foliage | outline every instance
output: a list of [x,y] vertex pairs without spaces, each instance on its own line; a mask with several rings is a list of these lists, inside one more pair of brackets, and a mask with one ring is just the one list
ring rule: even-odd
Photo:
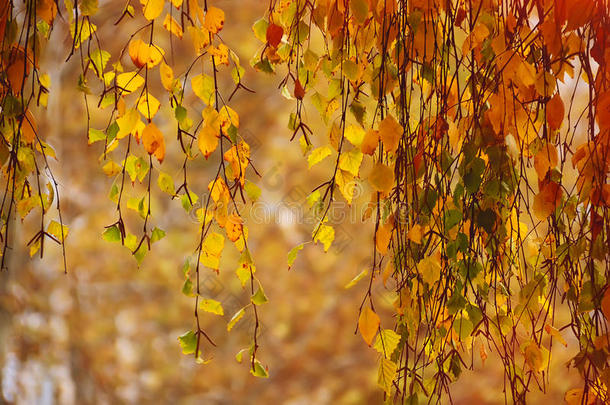
[[[340,198],[355,205],[357,179],[366,179],[368,195],[363,218],[374,221],[373,264],[347,284],[348,289],[368,280],[357,327],[366,343],[379,353],[378,383],[389,402],[416,403],[420,400],[440,400],[465,368],[473,368],[475,346],[484,363],[488,348],[500,356],[505,367],[506,397],[520,404],[534,385],[544,390],[548,378],[552,341],[564,342],[565,329],[571,329],[581,349],[569,364],[579,370],[585,386],[566,391],[567,403],[608,402],[610,377],[608,320],[610,316],[608,227],[610,198],[610,75],[606,69],[610,19],[607,2],[600,0],[475,1],[405,0],[271,0],[268,13],[251,28],[263,45],[250,64],[264,73],[282,72],[281,93],[296,104],[288,124],[311,168],[331,162],[330,178],[310,194],[307,201],[319,214],[311,238],[327,252],[337,236],[329,213]],[[154,225],[151,197],[155,177],[158,188],[190,212],[199,202],[189,169],[199,161],[215,162],[215,175],[205,183],[208,193],[195,213],[200,226],[194,254],[184,262],[182,293],[194,298],[195,327],[178,337],[182,350],[204,364],[204,344],[215,345],[202,326],[201,317],[224,315],[223,304],[202,294],[200,278],[204,268],[219,272],[222,253],[230,243],[241,253],[235,274],[251,299],[228,320],[229,331],[250,311],[255,319],[250,347],[238,352],[238,361],[247,351],[252,375],[267,378],[269,370],[258,360],[259,307],[269,301],[258,279],[240,203],[254,202],[260,194],[245,177],[257,173],[250,159],[250,147],[240,132],[239,114],[229,105],[237,90],[247,91],[239,58],[222,39],[226,13],[205,0],[140,0],[140,5],[127,2],[115,24],[119,27],[130,18],[142,23],[126,37],[106,39],[97,32],[97,0],[65,1],[62,7],[50,0],[28,0],[23,4],[0,5],[2,141],[0,148],[5,188],[2,209],[3,268],[12,216],[40,215],[40,229],[29,242],[30,254],[43,253],[47,238],[62,245],[69,232],[61,215],[58,185],[47,164],[56,154],[36,127],[36,110],[45,107],[52,84],[39,67],[40,54],[56,24],[67,24],[71,37],[70,58],[78,59],[82,70],[77,83],[88,107],[106,111],[107,124],[96,128],[88,121],[88,144],[99,145],[101,170],[114,181],[109,195],[118,213],[102,234],[104,240],[125,245],[139,263],[165,232]],[[386,318],[376,307],[372,290],[378,282],[395,290],[394,313]],[[191,63],[178,69],[173,62],[174,48],[188,36]],[[182,169],[177,177],[161,166],[170,151],[182,153]],[[319,137],[306,110],[315,108],[328,133]],[[558,303],[570,311],[570,322],[560,325],[554,320]],[[140,232],[130,230],[125,217],[130,210],[139,216]],[[304,246],[304,242],[287,253],[290,268]],[[170,110],[176,141],[172,143],[164,113]],[[47,220],[53,202],[57,209],[58,220]],[[582,91],[585,105],[575,102],[575,93]],[[196,106],[184,102],[190,94],[199,100]],[[66,21],[58,19],[60,7]]]

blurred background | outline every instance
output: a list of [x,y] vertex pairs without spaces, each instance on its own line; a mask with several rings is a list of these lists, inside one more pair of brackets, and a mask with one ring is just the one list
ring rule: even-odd
[[[167,236],[155,245],[139,267],[127,248],[100,239],[105,227],[116,221],[116,205],[107,197],[113,180],[105,176],[98,161],[103,145],[88,145],[84,96],[76,87],[80,67],[76,58],[65,64],[70,41],[64,22],[57,25],[46,50],[42,67],[52,78],[48,110],[38,110],[39,130],[57,151],[58,160],[50,163],[58,182],[64,220],[71,229],[66,242],[68,273],[64,275],[60,248],[47,242],[44,258],[30,258],[25,244],[37,230],[35,214],[17,226],[8,271],[0,272],[0,403],[31,404],[118,404],[122,403],[233,404],[382,404],[384,395],[377,386],[377,355],[355,333],[359,308],[369,277],[346,290],[349,281],[372,264],[372,224],[361,221],[360,198],[351,207],[339,206],[333,218],[337,238],[326,254],[320,245],[307,244],[289,271],[285,255],[295,245],[311,240],[312,218],[305,205],[306,196],[329,177],[331,161],[309,170],[297,141],[290,143],[291,131],[286,127],[294,103],[282,97],[278,88],[283,74],[269,75],[250,70],[248,62],[261,46],[252,33],[251,25],[263,15],[268,5],[262,0],[219,0],[212,3],[227,13],[222,39],[239,55],[246,70],[244,83],[256,93],[237,92],[230,105],[240,114],[240,133],[252,147],[252,159],[261,176],[249,175],[261,189],[264,214],[246,209],[250,248],[269,302],[261,307],[260,359],[269,369],[269,379],[254,378],[234,357],[238,351],[249,346],[253,324],[249,314],[228,334],[226,321],[250,299],[234,274],[239,253],[225,248],[219,274],[203,269],[202,292],[224,304],[225,317],[205,313],[204,328],[218,347],[204,346],[204,357],[212,361],[206,365],[196,364],[194,358],[182,354],[176,337],[194,327],[193,299],[181,294],[183,260],[194,253],[199,225],[182,208],[179,200],[172,200],[155,188],[152,200],[153,224],[167,231]],[[451,390],[454,404],[504,404],[502,366],[490,349],[485,364],[481,364],[478,341],[472,354],[475,371],[466,371]],[[545,394],[531,393],[531,402],[562,401],[564,391],[578,385],[578,374],[564,365],[577,351],[576,341],[567,335],[568,348],[556,344],[552,350],[552,374]],[[115,52],[126,44],[111,42],[111,38],[126,38],[143,23],[139,20],[113,26],[124,5],[122,1],[100,1],[100,13],[94,18],[104,48]],[[176,141],[172,113],[158,86],[158,95],[164,106],[154,122],[163,130],[169,148],[162,169],[175,177],[181,174],[182,156]],[[202,196],[217,167],[217,155],[206,161],[198,159],[189,172],[191,187]],[[191,58],[189,42],[184,45],[174,42],[174,72],[181,75]],[[378,308],[391,308],[392,294],[376,279],[373,289]],[[315,126],[317,111],[312,106],[306,110],[314,125],[314,147],[328,134],[321,124]],[[92,127],[104,128],[108,110],[92,115]],[[195,98],[186,102],[192,116],[202,108]],[[231,93],[229,71],[222,72],[226,80],[224,94]],[[393,327],[388,310],[381,326]],[[134,219],[130,230],[137,233],[141,224]],[[159,35],[160,43],[169,50],[168,39]],[[127,192],[136,195],[142,192],[137,186]],[[97,101],[90,95],[87,100],[93,107]]]

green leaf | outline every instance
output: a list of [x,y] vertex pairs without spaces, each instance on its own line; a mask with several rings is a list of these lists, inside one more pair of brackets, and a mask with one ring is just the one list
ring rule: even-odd
[[250,181],[246,181],[244,188],[249,199],[254,202],[257,201],[261,194],[261,190],[257,185]]
[[90,53],[90,60],[92,64],[91,68],[95,70],[98,77],[102,78],[103,72],[111,56],[112,55],[108,52],[100,49],[96,49]]
[[264,378],[268,378],[268,374],[267,371],[263,365],[259,361],[255,359],[254,362],[254,369],[250,369],[251,374],[257,377]]
[[195,194],[189,191],[189,194],[183,194],[181,197],[181,203],[184,210],[188,212],[192,210],[194,204],[198,203],[199,197]]
[[102,237],[105,241],[110,242],[119,242],[121,239],[121,235],[119,230],[117,226],[115,225],[108,228],[103,232]]
[[195,353],[197,342],[197,336],[193,331],[189,331],[178,337],[179,343],[182,349],[182,354],[191,354]]
[[158,185],[161,190],[162,191],[172,196],[176,195],[175,194],[175,187],[173,179],[168,173],[163,172],[159,172],[158,181]]
[[262,18],[258,20],[253,24],[252,29],[257,39],[264,43],[266,42],[266,35],[267,29],[269,25],[267,21]]
[[203,311],[219,315],[224,315],[224,311],[221,303],[220,302],[213,299],[202,299],[199,304],[199,309],[203,310]]
[[244,307],[234,314],[230,320],[227,325],[227,331],[231,331],[231,330],[240,319],[244,317],[245,311],[245,307]]
[[298,252],[303,249],[305,243],[301,243],[290,250],[288,254],[288,268],[290,269],[297,257]]
[[208,105],[213,105],[215,92],[214,82],[213,78],[204,74],[196,76],[191,79],[191,84],[193,91],[202,101]]
[[267,302],[268,302],[268,300],[262,288],[263,287],[259,285],[259,286],[255,294],[253,294],[251,298],[251,302],[256,305],[261,305]]
[[157,241],[161,240],[166,235],[165,231],[162,230],[156,227],[155,227],[152,232],[150,240],[151,243],[155,243]]
[[90,127],[88,134],[88,144],[91,144],[98,141],[102,141],[106,139],[106,134],[102,131],[97,129],[91,128]]
[[187,296],[191,297],[194,296],[193,289],[193,285],[192,281],[188,278],[186,278],[182,288],[182,293]]

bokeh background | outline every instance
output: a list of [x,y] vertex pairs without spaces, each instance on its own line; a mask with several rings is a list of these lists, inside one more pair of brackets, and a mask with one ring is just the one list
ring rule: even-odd
[[[108,197],[112,181],[103,174],[99,161],[102,145],[87,145],[85,99],[77,89],[78,59],[65,63],[70,41],[64,22],[57,25],[44,55],[43,70],[50,74],[52,84],[48,110],[38,111],[40,133],[55,147],[59,159],[50,163],[58,182],[64,219],[71,229],[66,242],[68,273],[64,275],[60,248],[47,242],[44,259],[30,257],[25,244],[36,231],[37,218],[29,218],[15,228],[15,243],[10,253],[9,270],[0,273],[0,403],[31,404],[167,404],[374,404],[383,402],[383,394],[376,384],[378,356],[355,333],[359,306],[366,289],[366,280],[346,290],[349,280],[371,266],[372,224],[362,220],[357,198],[353,207],[340,207],[335,215],[336,241],[326,254],[320,245],[307,244],[289,271],[285,257],[294,245],[310,240],[312,224],[305,202],[306,196],[329,176],[330,161],[309,171],[297,142],[291,143],[287,123],[294,104],[281,96],[278,86],[283,76],[253,72],[248,62],[261,46],[252,33],[251,25],[264,14],[267,4],[262,0],[217,0],[214,5],[225,10],[227,19],[222,37],[240,57],[246,70],[245,84],[256,93],[238,92],[230,105],[240,114],[240,132],[252,148],[252,159],[261,176],[249,176],[262,189],[263,214],[245,209],[252,253],[269,302],[259,309],[262,324],[259,357],[269,368],[269,379],[258,379],[249,374],[247,364],[238,364],[234,354],[249,345],[253,325],[247,315],[230,334],[226,330],[226,322],[250,297],[234,275],[239,253],[226,248],[219,273],[203,272],[203,293],[222,302],[226,316],[205,315],[204,328],[218,347],[205,346],[204,357],[212,362],[199,366],[191,356],[183,356],[176,337],[193,327],[193,299],[181,294],[183,279],[181,269],[184,259],[194,253],[199,225],[183,210],[179,200],[171,200],[157,189],[152,197],[153,223],[168,233],[138,266],[128,249],[101,240],[103,228],[116,220],[115,206]],[[490,349],[485,364],[481,364],[478,341],[471,353],[475,370],[464,372],[460,381],[452,386],[452,400],[458,404],[504,404],[502,366]],[[577,351],[576,341],[566,333],[567,348],[556,343],[552,349],[552,373],[545,393],[531,393],[532,404],[546,401],[563,402],[563,392],[578,385],[578,374],[564,365]],[[113,38],[128,38],[141,21],[113,26],[123,7],[123,1],[102,0],[95,21],[106,49],[119,50],[125,43],[112,43]],[[169,146],[163,170],[177,177],[182,165],[170,109],[165,104],[155,121],[163,129]],[[216,170],[216,160],[199,160],[190,171],[190,185],[201,194]],[[392,294],[376,279],[373,288],[378,308],[391,308]],[[177,75],[190,62],[182,45],[174,43],[173,59]],[[310,106],[307,111],[315,128],[314,141],[326,137],[326,130],[316,120],[317,112]],[[103,127],[108,111],[92,115],[93,127]],[[202,109],[195,97],[186,103],[196,111]],[[381,325],[391,327],[389,310]],[[132,219],[132,232],[140,224]],[[227,82],[224,91],[232,90]]]

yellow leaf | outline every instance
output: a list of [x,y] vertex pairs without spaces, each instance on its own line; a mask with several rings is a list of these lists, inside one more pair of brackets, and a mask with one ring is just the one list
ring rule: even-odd
[[108,161],[102,168],[103,172],[109,177],[112,177],[121,172],[122,167],[113,161]]
[[424,282],[431,286],[435,283],[440,279],[440,273],[441,269],[440,260],[440,256],[437,251],[437,254],[433,255],[429,255],[420,261],[417,266],[418,272],[421,275]]
[[128,72],[122,73],[116,76],[116,82],[118,87],[122,90],[124,94],[130,93],[136,90],[143,85],[145,81],[143,77],[138,74],[134,71],[135,72]]
[[592,405],[596,403],[596,397],[590,390],[585,396],[584,389],[580,388],[569,389],[565,394],[564,399],[567,405]]
[[218,315],[224,315],[224,311],[221,303],[213,299],[202,299],[199,303],[199,309],[203,310],[203,311],[211,313]]
[[147,91],[139,98],[137,106],[139,112],[150,122],[156,114],[160,108],[160,104],[158,100]]
[[223,106],[218,115],[218,119],[220,123],[220,127],[225,135],[232,124],[235,128],[239,128],[239,116],[234,110],[227,106]]
[[165,53],[163,49],[160,47],[156,45],[153,44],[149,46],[149,59],[147,63],[147,67],[150,69],[152,68],[161,62]]
[[119,130],[117,134],[117,138],[121,139],[128,135],[132,133],[136,126],[139,121],[139,113],[134,109],[128,109],[122,116],[118,118],[116,122],[119,127]]
[[384,357],[380,360],[380,365],[378,373],[378,385],[388,394],[390,394],[393,381],[397,371],[397,365],[391,360]]
[[407,233],[407,238],[413,242],[419,244],[421,244],[423,231],[421,225],[417,224],[413,224]]
[[358,322],[358,327],[361,334],[366,343],[371,346],[373,339],[377,333],[380,323],[380,317],[368,306],[363,308],[360,314]]
[[381,330],[377,337],[373,346],[375,350],[385,356],[383,357],[389,358],[393,353],[398,346],[401,336],[394,331],[390,329]]
[[363,156],[362,152],[357,148],[353,148],[350,152],[346,153],[342,153],[339,159],[339,168],[348,172],[354,176],[358,176]]
[[66,225],[62,225],[54,220],[52,220],[49,224],[46,232],[54,237],[55,237],[55,239],[61,243],[64,241],[68,234],[68,228]]
[[366,269],[364,269],[357,275],[347,284],[346,284],[344,288],[347,289],[348,289],[354,286],[355,285],[363,278],[368,274],[368,270]]
[[172,91],[174,86],[174,74],[172,68],[163,62],[162,61],[160,68],[160,75],[162,84],[164,88],[168,91]]
[[179,38],[182,39],[183,35],[183,31],[182,28],[176,20],[168,13],[165,17],[163,24],[163,25],[165,29]]
[[403,129],[401,125],[389,114],[379,125],[379,136],[380,136],[386,151],[386,152],[393,153],[397,150],[399,142],[403,133]]
[[209,34],[205,28],[201,27],[201,28],[193,26],[188,26],[187,31],[190,37],[195,51],[197,55],[201,55],[203,51],[209,44]]
[[163,9],[164,5],[164,0],[139,0],[143,7],[143,11],[144,15],[147,20],[152,20],[158,17],[161,13]]
[[153,155],[157,158],[160,163],[163,161],[165,153],[165,144],[163,135],[159,129],[153,123],[149,123],[144,129],[141,136],[143,145],[145,149],[149,154]]
[[312,151],[308,157],[308,167],[310,168],[320,162],[331,154],[331,149],[327,146],[323,146],[317,148]]
[[209,7],[205,17],[204,27],[211,33],[214,34],[220,31],[223,27],[225,19],[225,15],[224,11],[216,7]]
[[228,323],[227,326],[227,331],[231,331],[231,330],[240,319],[243,318],[246,309],[242,308],[236,313],[235,313]]
[[363,142],[365,136],[365,132],[360,126],[354,125],[350,125],[345,129],[345,133],[344,135],[346,139],[352,143],[355,147],[360,147]]
[[386,265],[382,274],[382,278],[383,284],[385,287],[387,284],[387,280],[391,277],[394,272],[394,266],[392,260],[389,260]]
[[325,253],[327,252],[331,245],[335,237],[335,232],[333,226],[324,225],[322,224],[315,230],[313,235],[315,244],[319,241],[323,244]]
[[224,247],[224,242],[225,238],[219,233],[213,232],[207,235],[202,245],[202,249],[201,253],[200,262],[204,265],[214,270],[218,271],[219,267],[221,254]]
[[218,141],[217,133],[212,127],[208,125],[204,125],[198,136],[198,146],[201,152],[207,160],[210,155],[217,148],[219,140]]
[[391,191],[394,184],[394,173],[392,169],[386,165],[381,163],[377,163],[373,168],[369,177],[369,181],[372,187],[377,191],[382,193],[387,194]]
[[214,58],[216,65],[224,65],[229,66],[229,49],[225,44],[221,44],[217,46],[219,47],[212,46],[209,50],[210,55]]

